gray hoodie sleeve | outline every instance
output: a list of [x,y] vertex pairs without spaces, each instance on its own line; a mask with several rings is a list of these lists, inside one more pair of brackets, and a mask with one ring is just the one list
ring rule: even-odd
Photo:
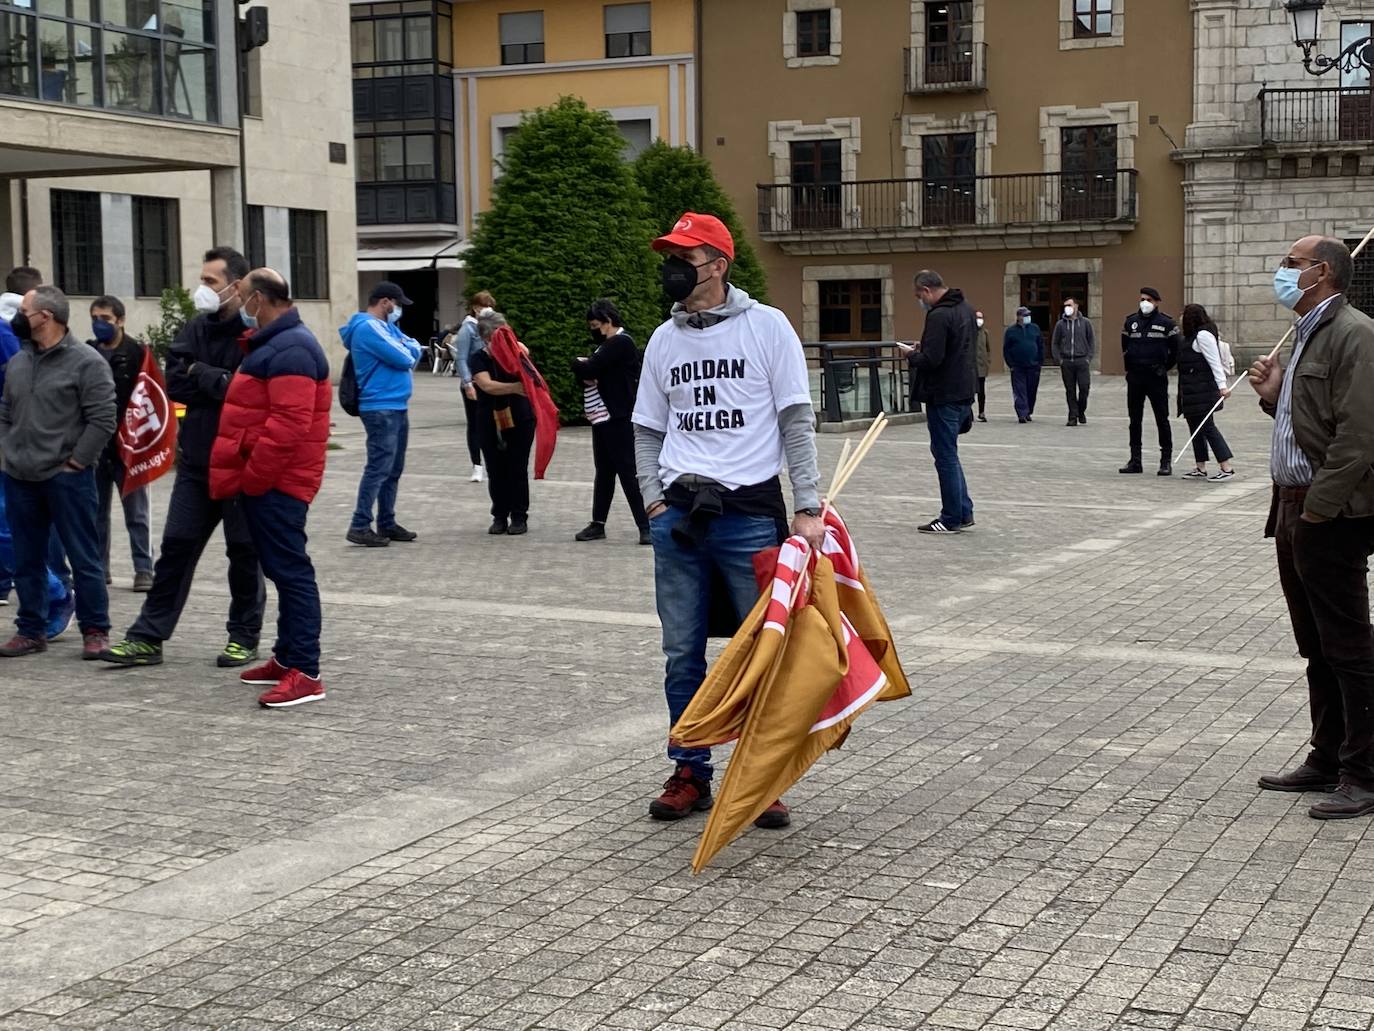
[[789,478],[793,488],[793,510],[820,507],[818,458],[815,435],[815,411],[808,403],[789,406],[779,413],[779,425],[782,436]]
[[115,386],[109,364],[102,359],[97,361],[86,361],[81,366],[78,386],[80,393],[79,403],[85,426],[74,447],[71,460],[84,467],[90,467],[97,462],[117,427]]
[[664,501],[664,489],[659,472],[659,461],[665,437],[664,433],[637,423],[634,425],[636,470],[643,502],[646,508],[659,501]]

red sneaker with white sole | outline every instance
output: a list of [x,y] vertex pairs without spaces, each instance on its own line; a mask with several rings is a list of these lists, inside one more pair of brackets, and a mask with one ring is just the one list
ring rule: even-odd
[[318,677],[312,678],[295,669],[290,669],[279,683],[259,697],[259,706],[272,708],[289,707],[325,699],[325,690],[322,680]]
[[277,684],[288,675],[289,669],[283,666],[272,655],[266,663],[246,670],[240,674],[239,678],[242,683],[250,685],[267,686],[272,686]]

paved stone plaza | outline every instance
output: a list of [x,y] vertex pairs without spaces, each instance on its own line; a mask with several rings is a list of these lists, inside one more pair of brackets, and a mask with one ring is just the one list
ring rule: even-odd
[[[326,703],[273,712],[211,662],[224,641],[224,560],[216,537],[164,667],[129,671],[79,663],[77,639],[0,668],[0,1028],[697,1029],[1372,1028],[1374,1013],[1374,834],[1368,821],[1317,823],[1304,813],[1312,797],[1258,792],[1254,779],[1304,755],[1307,702],[1264,527],[1269,421],[1244,397],[1222,415],[1241,475],[1224,485],[1117,475],[1125,454],[1124,384],[1098,379],[1089,427],[1067,430],[1052,369],[1034,425],[1016,425],[1005,379],[993,379],[992,423],[975,427],[963,450],[979,528],[959,538],[919,538],[913,527],[939,510],[923,425],[889,429],[841,503],[897,637],[915,695],[862,716],[844,751],[825,757],[791,794],[795,822],[787,832],[749,831],[695,879],[687,866],[703,820],[656,825],[645,810],[668,770],[650,558],[618,500],[607,543],[573,544],[590,506],[590,435],[567,431],[547,482],[536,485],[528,538],[488,538],[485,488],[468,482],[455,381],[420,376],[399,516],[420,542],[368,551],[343,542],[362,456],[360,424],[339,414],[338,443],[310,523],[324,598]],[[117,635],[137,610],[121,541],[112,604]],[[843,437],[822,435],[822,468],[833,468]]]

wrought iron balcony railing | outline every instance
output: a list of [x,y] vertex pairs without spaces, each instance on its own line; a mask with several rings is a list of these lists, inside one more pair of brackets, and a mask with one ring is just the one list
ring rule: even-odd
[[922,48],[905,48],[905,92],[909,95],[952,92],[977,92],[987,89],[988,47],[986,43],[964,43],[960,44],[928,44]]
[[1023,226],[1133,225],[1137,218],[1137,173],[1134,169],[1097,172],[1031,173],[926,179],[896,179],[817,184],[764,184],[759,186],[759,229],[764,236],[788,234],[809,236],[830,233],[913,233]]
[[1266,144],[1295,144],[1374,143],[1374,92],[1369,88],[1329,87],[1265,89],[1259,92],[1261,141]]

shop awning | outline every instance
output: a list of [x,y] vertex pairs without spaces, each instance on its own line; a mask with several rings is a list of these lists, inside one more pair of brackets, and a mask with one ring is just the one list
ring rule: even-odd
[[461,240],[410,240],[387,243],[360,243],[357,253],[357,271],[387,272],[432,269],[457,270],[465,267],[460,254],[466,249],[466,242]]

